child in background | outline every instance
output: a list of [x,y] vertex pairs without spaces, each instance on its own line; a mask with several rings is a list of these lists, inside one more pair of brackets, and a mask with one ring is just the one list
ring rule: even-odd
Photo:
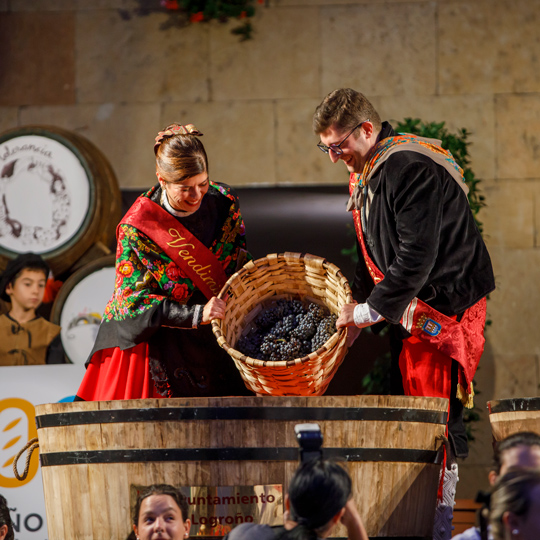
[[50,364],[65,363],[66,359],[60,339],[60,326],[53,324],[35,313],[42,302],[49,272],[49,268],[45,262],[39,255],[32,253],[20,254],[16,259],[10,261],[0,279],[0,297],[11,304],[10,312],[0,315],[0,366]]

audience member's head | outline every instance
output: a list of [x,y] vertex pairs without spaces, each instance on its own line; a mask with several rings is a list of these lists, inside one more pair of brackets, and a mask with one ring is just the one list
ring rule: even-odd
[[345,507],[352,493],[352,484],[350,476],[340,465],[320,459],[315,459],[301,465],[297,470],[291,480],[286,501],[286,506],[289,513],[289,519],[299,524],[287,534],[287,538],[325,538],[330,530],[341,518],[345,511]]
[[490,522],[494,540],[540,540],[540,469],[511,468],[497,480],[491,497]]
[[155,538],[167,538],[171,540],[183,540],[189,537],[191,523],[188,517],[189,508],[186,497],[175,487],[164,484],[154,484],[142,491],[137,499],[133,519],[133,529],[137,538],[141,540],[149,540]]
[[14,532],[9,510],[6,499],[0,494],[0,540],[14,540]]
[[494,485],[498,477],[504,475],[507,470],[512,467],[540,468],[540,435],[532,432],[519,432],[509,436],[502,440],[497,442],[494,448],[494,454],[493,465],[489,474],[490,485]]
[[[9,262],[6,268],[0,278],[0,295],[3,300],[7,302],[20,304],[25,308],[30,309],[32,308],[37,309],[43,300],[49,269],[47,264],[40,255],[32,253],[24,253]],[[39,286],[37,292],[30,289],[35,285]]]

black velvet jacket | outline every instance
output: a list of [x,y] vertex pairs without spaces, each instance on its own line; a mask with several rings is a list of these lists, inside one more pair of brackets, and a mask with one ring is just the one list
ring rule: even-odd
[[[401,151],[390,156],[369,182],[373,197],[364,233],[367,248],[374,262],[386,277],[374,287],[360,251],[353,290],[356,301],[366,302],[390,323],[397,324],[409,302],[416,296],[446,315],[458,315],[495,289],[495,282],[489,254],[474,220],[464,191],[444,168],[434,163],[430,158],[415,152]],[[395,135],[391,126],[384,121],[379,140]]]

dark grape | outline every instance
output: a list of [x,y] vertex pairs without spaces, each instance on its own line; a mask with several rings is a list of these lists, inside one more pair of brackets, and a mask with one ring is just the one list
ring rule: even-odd
[[241,353],[256,359],[275,361],[287,361],[307,355],[321,347],[336,331],[335,323],[338,317],[330,313],[326,307],[313,302],[306,304],[299,300],[292,300],[280,299],[273,306],[262,311],[254,321],[255,327],[238,341],[237,348]]
[[264,336],[260,331],[256,330],[256,331],[250,333],[240,339],[237,345],[237,348],[241,353],[251,357],[257,358]]
[[317,329],[317,325],[310,312],[302,317],[298,323],[297,327],[293,330],[292,334],[293,336],[303,340],[312,338],[315,333]]
[[337,316],[332,314],[325,317],[320,321],[317,327],[317,331],[312,339],[312,351],[315,351],[324,345],[336,331],[336,327],[335,324],[337,320]]

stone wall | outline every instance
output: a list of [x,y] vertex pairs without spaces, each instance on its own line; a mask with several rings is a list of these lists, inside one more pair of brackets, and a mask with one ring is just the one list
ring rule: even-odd
[[29,124],[51,124],[74,130],[91,139],[110,159],[123,188],[143,188],[154,183],[152,143],[157,131],[171,121],[194,122],[205,134],[204,141],[209,154],[212,178],[235,185],[334,184],[347,182],[347,173],[314,148],[317,139],[311,132],[311,114],[323,96],[335,88],[349,86],[366,93],[386,120],[418,117],[426,121],[445,121],[451,131],[463,127],[472,132],[472,166],[486,196],[487,207],[480,213],[495,269],[497,288],[487,304],[492,325],[487,331],[487,346],[477,378],[480,394],[476,402],[484,410],[469,459],[462,464],[458,496],[471,497],[486,484],[486,468],[491,455],[491,440],[485,404],[488,399],[538,395],[540,346],[539,331],[540,203],[540,0],[468,0],[464,1],[382,0],[271,0],[256,11],[254,40],[241,42],[229,32],[234,23],[194,25],[181,29],[159,30],[167,15],[135,16],[136,0],[0,0],[0,131]]

